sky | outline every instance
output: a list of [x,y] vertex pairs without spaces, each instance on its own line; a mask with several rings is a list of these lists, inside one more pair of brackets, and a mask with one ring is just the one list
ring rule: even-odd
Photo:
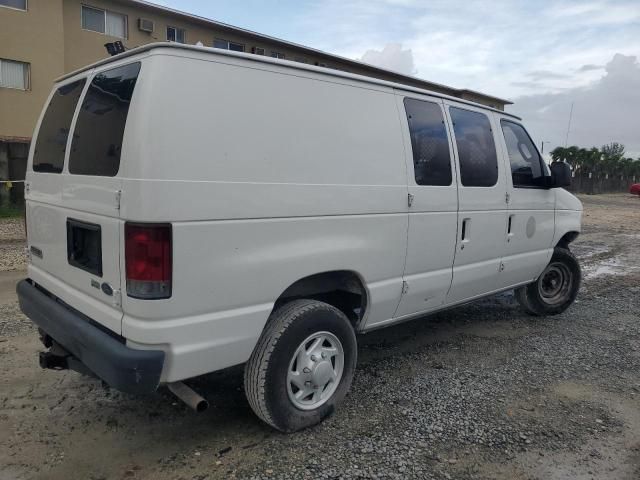
[[[313,0],[263,0],[152,0],[156,3],[385,68],[454,87],[476,90],[513,101],[507,110],[521,116],[538,145],[545,141],[545,151],[567,144],[589,147],[616,141],[625,144],[628,156],[640,157],[640,0],[528,0],[464,0]],[[567,130],[572,103],[573,112],[568,137]]]

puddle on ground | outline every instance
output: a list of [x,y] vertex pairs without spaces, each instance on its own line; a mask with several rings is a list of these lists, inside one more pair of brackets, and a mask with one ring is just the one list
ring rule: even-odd
[[583,275],[585,279],[590,279],[607,275],[627,275],[637,268],[636,266],[632,266],[625,262],[621,256],[614,257],[602,260],[591,265],[583,265]]
[[572,247],[572,249],[578,258],[582,260],[590,258],[594,256],[603,254],[609,252],[609,248],[607,245],[603,244],[596,245],[592,244],[579,244]]

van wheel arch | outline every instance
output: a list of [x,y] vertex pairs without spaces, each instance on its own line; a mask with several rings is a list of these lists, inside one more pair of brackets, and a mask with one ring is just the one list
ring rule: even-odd
[[571,231],[566,233],[561,237],[561,238],[556,245],[556,248],[562,248],[568,250],[569,250],[569,244],[573,242],[578,236],[579,232],[575,231]]
[[336,270],[313,274],[302,278],[289,285],[281,294],[275,302],[272,313],[285,304],[297,299],[311,299],[321,301],[337,308],[345,314],[356,331],[358,331],[366,314],[369,301],[369,294],[364,281],[358,273],[350,270]]

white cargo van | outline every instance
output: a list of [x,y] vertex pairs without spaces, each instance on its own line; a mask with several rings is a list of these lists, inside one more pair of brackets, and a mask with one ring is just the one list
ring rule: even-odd
[[42,367],[81,370],[125,392],[150,392],[165,384],[196,409],[206,405],[182,380],[245,363],[245,389],[251,407],[261,419],[280,430],[293,431],[317,423],[332,412],[350,387],[358,355],[355,335],[516,287],[518,300],[534,315],[562,313],[576,299],[581,270],[567,247],[580,231],[582,203],[560,187],[569,184],[568,165],[557,163],[549,171],[518,117],[456,98],[347,73],[241,53],[164,43],[144,46],[62,77],[55,85],[36,128],[28,162],[26,197],[29,263],[28,278],[17,285],[21,309],[38,325],[46,351],[39,354]]

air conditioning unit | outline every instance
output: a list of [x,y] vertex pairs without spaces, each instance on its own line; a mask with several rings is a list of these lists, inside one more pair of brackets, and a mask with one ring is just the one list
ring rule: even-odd
[[138,21],[138,27],[140,31],[148,32],[150,33],[154,32],[154,21],[149,19],[143,18],[139,18]]

